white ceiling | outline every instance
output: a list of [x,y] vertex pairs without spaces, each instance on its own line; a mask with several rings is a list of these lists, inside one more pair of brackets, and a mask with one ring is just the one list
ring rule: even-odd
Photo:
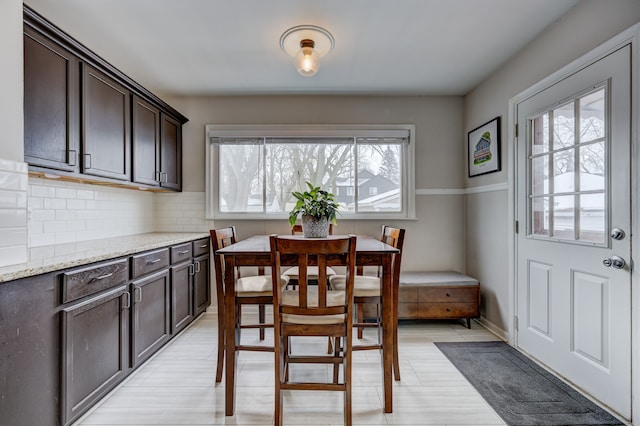
[[[24,0],[28,5],[148,89],[163,95],[322,94],[373,94],[462,95],[467,93],[575,5],[578,0],[208,0]],[[320,69],[314,77],[303,77],[297,74],[292,59],[281,50],[279,40],[282,33],[290,27],[304,24],[318,25],[327,29],[335,38],[335,49],[322,59]]]

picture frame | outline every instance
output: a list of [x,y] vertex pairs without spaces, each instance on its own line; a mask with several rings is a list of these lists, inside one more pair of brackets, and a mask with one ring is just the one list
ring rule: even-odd
[[501,143],[500,132],[500,117],[497,117],[468,132],[468,176],[473,177],[495,172],[501,171],[500,147]]

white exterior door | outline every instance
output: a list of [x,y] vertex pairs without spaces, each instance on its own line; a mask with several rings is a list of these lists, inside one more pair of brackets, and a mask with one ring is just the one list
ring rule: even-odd
[[626,418],[631,416],[631,244],[631,164],[631,86],[631,47],[627,45],[517,104],[516,191],[516,217],[518,228],[516,239],[516,338],[517,346]]

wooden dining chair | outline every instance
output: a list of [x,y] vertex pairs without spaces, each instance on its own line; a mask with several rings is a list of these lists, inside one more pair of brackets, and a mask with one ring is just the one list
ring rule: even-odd
[[[294,266],[287,269],[283,272],[283,275],[289,277],[291,284],[295,284],[298,279],[298,267]],[[316,266],[310,266],[307,272],[308,276],[311,280],[318,280],[318,271]],[[291,235],[301,235],[303,232],[301,224],[296,224],[291,227]],[[327,269],[327,276],[329,277],[337,274],[333,268],[329,267]],[[333,225],[331,222],[329,225],[329,235],[333,235]]]
[[[272,275],[264,275],[240,277],[239,271],[236,275],[235,291],[236,309],[235,327],[238,338],[235,350],[263,351],[273,351],[273,347],[254,345],[240,345],[240,331],[244,328],[260,329],[260,340],[264,340],[264,329],[273,327],[273,323],[265,323],[264,306],[273,304],[272,289]],[[221,383],[224,363],[225,349],[234,350],[234,348],[227,348],[225,340],[225,294],[226,290],[224,282],[225,268],[223,255],[217,254],[217,250],[237,242],[235,226],[230,227],[210,230],[214,259],[216,286],[218,325],[218,343],[216,377],[216,383]],[[242,309],[243,305],[258,305],[259,311],[259,320],[257,324],[242,323]],[[287,277],[280,277],[279,281],[280,285],[285,285],[289,282]]]
[[[351,403],[352,371],[353,290],[355,272],[356,244],[356,236],[302,240],[272,235],[270,239],[272,272],[274,280],[280,276],[282,258],[296,258],[299,269],[299,279],[297,289],[293,290],[283,287],[277,289],[273,295],[275,364],[275,425],[283,425],[283,390],[323,390],[344,392],[344,425],[352,425]],[[335,291],[321,285],[309,285],[310,259],[317,263],[320,282],[327,279],[327,262],[329,257],[342,256],[346,265],[345,286],[344,290]],[[325,336],[336,340],[335,350],[332,354],[296,356],[290,349],[291,339],[297,336]],[[320,382],[296,381],[294,375],[289,372],[289,366],[296,363],[307,364],[327,364],[333,366],[333,381]],[[339,380],[339,368],[342,364],[342,381]]]
[[[356,313],[356,321],[354,325],[358,330],[358,338],[362,340],[364,328],[376,327],[378,331],[378,345],[354,345],[353,350],[363,350],[382,349],[382,323],[380,314],[381,286],[380,267],[377,276],[370,276],[362,275],[362,271],[358,270],[359,275],[355,275],[354,294],[354,301]],[[398,249],[399,253],[394,254],[392,262],[392,275],[394,316],[393,320],[394,328],[394,339],[393,362],[395,379],[400,380],[398,348],[398,335],[397,331],[398,317],[397,307],[398,303],[399,281],[403,246],[404,242],[405,230],[383,225],[380,240],[385,243]],[[335,275],[329,278],[331,289],[338,290],[345,288],[345,276]],[[376,315],[375,322],[364,322],[364,304],[374,304]]]

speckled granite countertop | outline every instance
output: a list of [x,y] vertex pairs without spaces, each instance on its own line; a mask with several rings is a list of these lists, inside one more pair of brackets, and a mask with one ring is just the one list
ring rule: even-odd
[[95,240],[36,247],[29,249],[29,262],[0,268],[0,283],[41,274],[71,267],[119,257],[202,238],[208,238],[209,234],[205,232],[196,233],[150,233]]

